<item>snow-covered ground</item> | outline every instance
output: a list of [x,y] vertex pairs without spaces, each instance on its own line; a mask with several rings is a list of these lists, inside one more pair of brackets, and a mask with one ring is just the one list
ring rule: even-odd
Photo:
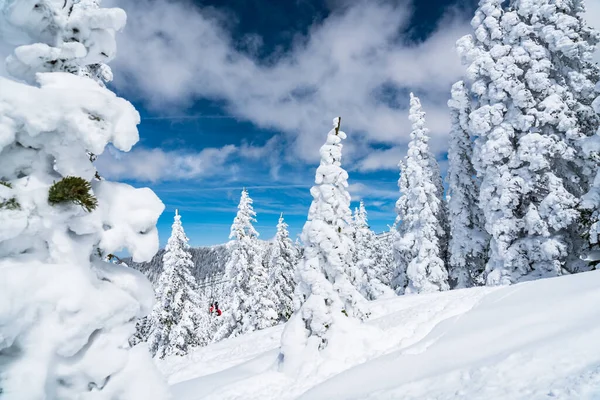
[[218,343],[199,350],[184,358],[173,357],[159,363],[159,367],[168,378],[175,400],[223,399],[442,399],[453,398],[476,399],[600,399],[600,271],[587,273],[524,283],[508,287],[467,289],[427,295],[406,296],[372,303],[372,317],[363,331],[344,338],[346,343],[338,343],[337,352],[324,360],[316,361],[311,371],[295,377],[279,372],[279,340],[284,327],[280,326]]

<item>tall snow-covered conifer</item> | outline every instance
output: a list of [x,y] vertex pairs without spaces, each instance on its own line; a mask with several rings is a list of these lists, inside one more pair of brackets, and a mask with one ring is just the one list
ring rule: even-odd
[[512,283],[524,279],[561,275],[565,269],[570,253],[578,252],[577,224],[579,219],[577,190],[572,187],[576,173],[570,166],[576,164],[577,150],[570,138],[580,135],[577,116],[570,107],[574,98],[561,82],[565,79],[556,75],[550,52],[539,39],[540,30],[530,23],[535,21],[519,13],[520,4],[513,2],[511,8],[503,10],[503,2],[499,0],[482,0],[472,23],[476,36],[469,35],[458,41],[458,50],[469,65],[468,74],[477,103],[471,114],[469,127],[472,135],[477,137],[473,155],[475,169],[481,179],[480,202],[486,221],[486,230],[491,234],[490,257],[486,267],[487,283],[491,285]]
[[363,201],[361,200],[358,207],[355,211],[353,219],[354,227],[354,246],[353,261],[357,268],[362,273],[362,283],[360,287],[361,294],[369,300],[375,300],[385,295],[389,296],[393,294],[392,290],[382,282],[386,280],[386,264],[377,262],[383,260],[378,253],[378,245],[376,235],[370,228],[368,224],[368,217]]
[[[579,198],[588,191],[593,180],[598,166],[597,156],[589,151],[587,138],[593,137],[599,126],[599,115],[593,111],[592,103],[598,94],[595,85],[600,79],[599,66],[593,61],[593,55],[600,40],[599,33],[587,25],[583,18],[585,9],[583,0],[556,1],[550,0],[536,0],[530,1],[514,0],[512,6],[522,18],[530,23],[538,41],[546,48],[552,67],[547,73],[551,83],[549,90],[561,97],[562,101],[561,108],[569,110],[561,114],[569,114],[566,128],[562,129],[563,141],[569,145],[569,151],[556,161],[555,172],[563,181],[566,189],[574,196]],[[582,232],[588,231],[591,224],[584,207],[584,213],[579,220],[580,224],[574,224],[563,233],[570,248],[565,268],[569,272],[578,272],[588,267],[578,259],[588,246],[581,240]],[[557,115],[553,109],[548,112]],[[549,95],[542,92],[543,97]]]
[[160,276],[156,290],[157,301],[149,318],[151,325],[148,343],[151,352],[155,357],[162,358],[168,355],[184,355],[188,353],[189,349],[200,344],[197,333],[199,325],[198,318],[201,312],[201,303],[197,283],[192,273],[194,266],[189,249],[188,239],[183,229],[180,216],[176,210],[171,236],[168,241],[163,258],[163,270]]
[[129,347],[126,343],[135,330],[135,322],[151,310],[154,299],[152,286],[141,274],[125,266],[104,262],[105,255],[124,250],[129,251],[135,261],[149,261],[158,249],[156,222],[164,206],[151,190],[95,179],[96,171],[88,153],[101,154],[109,143],[126,152],[138,141],[137,125],[141,119],[133,106],[104,87],[103,82],[110,79],[110,68],[106,65],[115,55],[115,32],[124,26],[126,16],[122,9],[102,9],[97,0],[63,1],[0,1],[0,35],[4,46],[17,46],[7,63],[8,72],[19,81],[0,76],[0,271],[0,290],[3,306],[0,311],[0,366],[0,396],[4,400],[73,399],[93,395],[97,398],[144,399],[167,399],[166,389],[144,346]]
[[448,172],[448,181],[450,198],[448,206],[450,227],[449,260],[448,268],[450,281],[453,287],[462,288],[482,283],[487,257],[489,238],[485,230],[483,215],[478,204],[479,186],[472,163],[472,143],[468,130],[468,120],[470,112],[470,102],[469,95],[464,83],[460,81],[452,86],[452,97],[448,104],[450,109],[452,124],[448,154],[449,165]]
[[298,266],[298,283],[295,295],[298,310],[287,323],[282,338],[282,350],[284,367],[293,370],[299,368],[303,358],[326,348],[333,331],[342,331],[356,319],[364,319],[368,314],[366,300],[352,285],[348,277],[348,267],[352,262],[352,254],[353,248],[350,203],[350,195],[347,190],[348,173],[341,167],[342,147],[341,141],[346,138],[346,134],[340,130],[340,118],[335,118],[334,127],[328,134],[326,143],[320,149],[321,161],[316,173],[315,184],[311,189],[313,200],[309,211],[308,220],[304,226],[302,234],[304,249],[303,257]]
[[217,339],[232,337],[258,329],[262,329],[277,323],[277,312],[272,293],[269,289],[268,272],[263,263],[263,257],[262,250],[257,240],[258,234],[253,225],[256,215],[252,206],[253,202],[245,188],[241,195],[237,214],[231,227],[230,238],[231,254],[226,266],[226,279],[228,280],[226,294],[227,298],[220,303],[226,308],[222,323],[216,335]]
[[294,311],[293,296],[296,284],[295,277],[296,265],[298,261],[298,251],[289,237],[288,226],[285,222],[282,213],[277,224],[277,231],[272,250],[269,255],[269,270],[271,285],[271,290],[276,300],[278,313],[280,322],[288,320]]
[[376,242],[375,249],[376,258],[375,259],[381,273],[378,278],[382,283],[394,292],[393,287],[394,288],[393,280],[397,270],[396,266],[397,266],[394,256],[394,252],[395,234],[397,234],[397,229],[394,227],[390,227],[390,230],[377,235],[375,242]]
[[[588,249],[583,254],[587,260],[597,265],[600,260],[600,168],[596,173],[595,178],[591,185],[589,190],[582,198],[580,206],[588,223],[582,224],[584,228],[583,236],[586,240]],[[600,155],[600,127],[595,136],[588,138],[584,140],[584,148],[591,154],[595,153]],[[600,97],[598,97],[593,104],[593,106],[597,113],[600,114]],[[598,84],[600,88],[600,81]]]
[[406,289],[396,283],[397,293],[416,293],[448,290],[448,274],[444,263],[447,240],[445,204],[443,198],[439,168],[434,156],[429,150],[428,141],[428,131],[425,127],[425,114],[422,110],[420,100],[411,93],[410,110],[409,118],[412,123],[411,141],[400,180],[401,196],[397,204],[398,215],[401,220],[397,241],[395,245],[399,260],[397,276],[401,277],[406,276],[407,282]]

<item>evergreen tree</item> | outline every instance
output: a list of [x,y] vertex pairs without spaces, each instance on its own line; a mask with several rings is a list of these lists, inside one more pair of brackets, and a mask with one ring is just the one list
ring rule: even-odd
[[226,309],[227,305],[225,292],[225,288],[229,286],[223,275],[212,275],[205,278],[200,288],[201,303],[204,308],[200,311],[206,318],[202,317],[201,319],[204,325],[200,325],[198,333],[201,343],[209,344],[220,340],[223,338],[218,336],[220,328],[222,330],[225,315],[219,317],[215,308],[211,314],[210,309],[216,302],[222,311]]
[[[447,237],[445,204],[441,194],[439,167],[428,145],[429,138],[420,101],[411,93],[411,105],[409,118],[412,122],[411,140],[400,182],[402,193],[397,205],[398,214],[401,218],[400,235],[396,244],[400,262],[398,266],[399,276],[403,276],[405,265],[408,282],[406,293],[430,292],[448,289],[448,276],[444,262]],[[402,286],[397,286],[398,293],[402,293]]]
[[[548,0],[538,0],[530,1],[514,0],[512,6],[521,17],[531,25],[537,40],[548,50],[548,58],[552,65],[547,72],[551,85],[549,90],[561,96],[562,106],[570,116],[562,138],[570,148],[566,155],[556,160],[554,171],[562,180],[566,190],[578,199],[589,190],[598,166],[597,152],[590,153],[586,147],[588,142],[584,139],[594,136],[599,126],[599,116],[593,111],[592,103],[598,94],[595,85],[600,79],[599,67],[593,60],[593,55],[600,40],[599,33],[587,25],[583,18],[585,9],[583,0],[554,1]],[[567,236],[567,243],[570,248],[564,268],[571,272],[576,272],[586,269],[586,265],[580,260],[580,256],[587,246],[586,241],[582,240],[582,232],[588,232],[592,222],[586,209],[582,208],[583,214],[579,220],[579,224],[571,224],[570,228],[564,230],[563,235]],[[549,95],[542,92],[543,97]]]
[[538,32],[531,19],[518,13],[518,2],[513,2],[511,8],[504,9],[501,0],[486,0],[481,2],[472,24],[475,29],[475,37],[467,36],[458,41],[459,52],[469,64],[468,73],[477,102],[470,119],[470,132],[476,138],[473,156],[475,169],[481,179],[480,202],[486,221],[486,229],[491,237],[489,260],[486,267],[487,283],[491,285],[512,283],[522,279],[560,275],[564,271],[570,253],[576,253],[578,244],[574,234],[579,220],[577,191],[570,187],[574,173],[564,166],[576,164],[577,151],[569,137],[579,136],[577,116],[569,106],[574,96],[561,84],[562,78],[557,77],[550,52],[539,39]]
[[271,290],[277,300],[277,309],[280,321],[287,321],[294,311],[293,298],[293,294],[296,286],[295,279],[295,275],[296,265],[298,261],[298,251],[289,237],[288,227],[283,218],[283,214],[281,214],[277,226],[277,231],[269,259],[269,270],[271,285]]
[[[0,264],[2,287],[1,335],[0,344],[0,397],[4,400],[107,398],[138,399],[167,399],[167,388],[143,347],[130,348],[127,342],[136,322],[151,311],[154,298],[151,284],[142,274],[125,266],[106,262],[104,256],[126,250],[136,262],[149,261],[159,248],[156,221],[165,207],[151,190],[99,179],[88,153],[101,154],[110,143],[120,151],[128,152],[138,140],[139,115],[132,105],[106,88],[103,83],[109,79],[110,69],[106,64],[114,57],[116,47],[115,36],[125,25],[126,13],[118,8],[100,8],[98,0],[60,1],[0,1],[0,47],[8,51],[11,43],[18,45],[6,63],[9,76],[0,76]],[[80,72],[100,69],[107,73],[93,79]]]
[[489,238],[485,230],[483,215],[478,204],[479,186],[471,160],[472,156],[472,144],[468,130],[468,119],[470,112],[470,100],[465,84],[461,81],[452,86],[452,97],[448,104],[451,112],[452,124],[448,154],[449,165],[448,176],[449,192],[450,196],[449,205],[450,228],[449,261],[448,267],[450,280],[453,288],[463,288],[482,283],[487,257]]
[[302,240],[305,246],[303,256],[298,266],[298,283],[295,295],[296,311],[286,326],[282,338],[282,352],[286,368],[294,369],[298,367],[306,349],[309,354],[326,347],[333,330],[342,329],[351,318],[364,319],[367,315],[367,305],[363,296],[352,286],[347,275],[348,267],[352,262],[353,248],[350,203],[350,196],[347,190],[348,173],[341,167],[342,146],[341,141],[346,138],[346,134],[340,130],[340,118],[335,118],[334,127],[328,134],[326,143],[320,149],[321,161],[316,173],[315,184],[311,189],[313,200],[309,211],[308,220],[304,226],[302,234]]
[[362,295],[369,300],[375,300],[385,295],[390,295],[394,292],[382,282],[386,280],[386,276],[385,264],[381,263],[382,259],[378,258],[378,249],[376,235],[370,228],[368,224],[368,216],[363,201],[361,200],[358,207],[355,211],[353,220],[354,224],[354,243],[355,249],[353,255],[353,262],[361,273],[363,277],[362,284],[359,289]]
[[215,322],[216,315],[211,315],[210,311],[212,287],[209,278],[205,278],[198,288],[199,303],[198,312],[196,319],[197,322],[196,335],[199,346],[205,346],[213,341],[213,336],[216,329],[216,320]]
[[[582,198],[580,207],[583,211],[583,218],[586,222],[583,224],[583,237],[585,238],[588,249],[584,253],[585,257],[581,257],[590,262],[592,266],[596,266],[600,260],[600,170],[598,170],[588,192]],[[600,153],[600,127],[595,136],[589,138],[584,140],[584,147],[589,154],[596,154]],[[598,97],[593,104],[593,106],[597,113],[600,114],[600,97]]]
[[392,227],[391,232],[392,252],[396,268],[392,276],[391,286],[399,296],[405,293],[407,282],[407,278],[406,274],[408,266],[414,255],[410,248],[410,243],[404,244],[403,239],[405,226],[401,223],[406,217],[408,213],[408,204],[405,198],[402,194],[409,192],[409,185],[407,177],[405,164],[399,160],[399,165],[400,175],[398,183],[401,195],[395,205],[397,216]]
[[230,239],[233,239],[231,246],[231,254],[225,268],[228,282],[227,299],[224,303],[229,313],[223,315],[223,322],[216,335],[218,340],[228,337],[234,337],[244,333],[270,326],[276,323],[277,317],[276,307],[269,287],[267,270],[263,263],[263,254],[257,239],[259,234],[252,225],[256,216],[252,206],[252,201],[245,188],[241,195],[237,214],[231,227]]
[[163,271],[160,276],[156,290],[157,301],[150,317],[152,325],[151,332],[148,339],[148,344],[152,355],[159,358],[163,358],[168,355],[186,355],[191,348],[200,344],[197,334],[199,324],[198,317],[201,311],[201,302],[197,290],[197,283],[191,272],[194,266],[189,249],[188,239],[181,224],[181,217],[176,210],[171,236],[168,241],[163,258]]
[[[394,256],[394,251],[395,233],[397,233],[397,229],[391,226],[389,232],[384,232],[378,235],[375,240],[375,255],[376,265],[379,265],[380,274],[378,278],[384,285],[391,289],[393,288],[393,281],[396,271],[396,264]],[[390,295],[395,294],[393,289],[389,294]],[[388,297],[387,293],[384,297]]]
[[138,320],[136,324],[136,329],[134,335],[129,339],[129,343],[132,347],[142,342],[147,342],[147,341],[152,329],[152,321],[148,316],[144,316],[144,317]]

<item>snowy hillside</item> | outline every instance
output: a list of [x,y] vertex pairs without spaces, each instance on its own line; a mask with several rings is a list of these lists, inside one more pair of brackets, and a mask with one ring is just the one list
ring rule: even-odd
[[600,310],[593,305],[600,304],[600,271],[586,273],[524,283],[502,288],[485,287],[414,296],[406,296],[371,303],[372,315],[364,331],[347,337],[323,363],[313,365],[300,376],[294,377],[278,372],[279,343],[283,327],[279,326],[208,346],[183,358],[173,357],[159,362],[159,367],[168,378],[175,400],[219,399],[443,399],[452,398],[475,399],[585,399],[598,398],[600,393]]

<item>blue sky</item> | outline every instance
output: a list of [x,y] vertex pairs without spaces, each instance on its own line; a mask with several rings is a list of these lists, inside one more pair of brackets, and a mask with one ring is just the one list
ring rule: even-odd
[[154,189],[167,207],[159,222],[161,245],[167,241],[175,208],[179,209],[192,246],[208,245],[226,242],[242,187],[248,188],[258,215],[257,228],[263,238],[273,237],[279,213],[283,212],[294,237],[301,232],[311,200],[309,191],[319,159],[319,150],[335,116],[342,115],[342,128],[349,136],[345,142],[343,166],[349,171],[353,208],[359,199],[364,199],[374,231],[381,232],[395,219],[394,204],[398,197],[398,162],[406,150],[410,129],[407,117],[408,93],[414,91],[423,101],[432,137],[431,144],[445,170],[446,137],[449,124],[446,106],[450,85],[461,77],[462,68],[454,50],[454,42],[468,31],[476,1],[435,0],[421,1],[271,0],[168,1],[164,0],[107,0],[103,4],[123,7],[128,13],[128,27],[118,36],[119,54],[112,64],[115,79],[111,88],[134,104],[142,116],[139,143],[130,154],[109,150],[98,161],[99,170],[107,177]]

